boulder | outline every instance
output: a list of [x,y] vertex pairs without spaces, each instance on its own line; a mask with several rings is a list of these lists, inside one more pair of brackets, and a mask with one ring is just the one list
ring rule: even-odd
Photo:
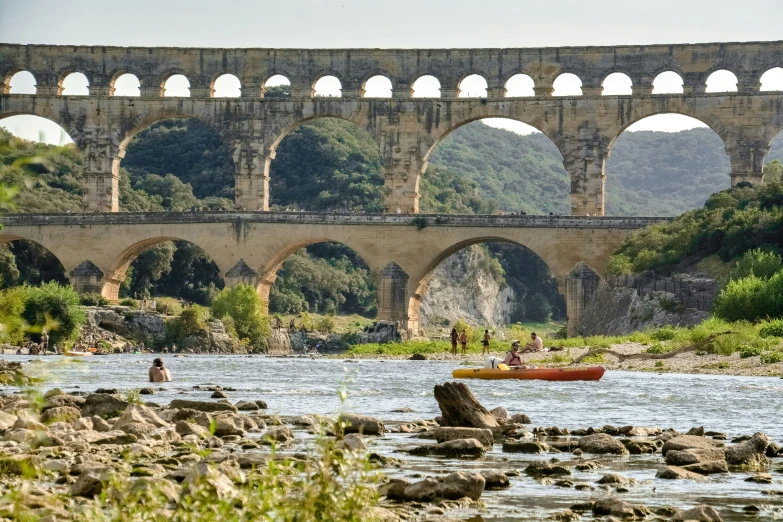
[[656,472],[656,478],[674,480],[683,479],[699,481],[704,481],[705,479],[703,475],[675,466],[663,466]]
[[387,483],[380,486],[379,491],[379,496],[388,498],[390,500],[395,500],[400,501],[405,500],[405,490],[410,484],[410,482],[404,479],[392,478]]
[[664,458],[669,451],[692,449],[705,449],[707,450],[725,446],[722,442],[700,436],[688,435],[678,435],[666,441],[663,446],[662,451]]
[[151,395],[155,394],[155,390],[154,389],[149,387],[144,387],[146,388],[141,388],[139,391],[140,395]]
[[71,427],[76,431],[92,431],[94,428],[93,422],[91,418],[81,417],[71,423]]
[[481,473],[485,480],[485,490],[498,490],[505,489],[511,486],[510,481],[508,476],[501,472],[492,470],[490,471],[482,471]]
[[435,455],[457,457],[465,456],[472,457],[478,457],[483,456],[486,452],[484,445],[479,441],[475,439],[457,439],[433,445],[429,445],[419,446],[409,450],[409,454],[420,456]]
[[17,418],[12,427],[14,429],[36,430],[45,431],[47,429],[45,425],[41,423],[40,418],[32,412],[28,410],[22,410],[17,412],[18,414]]
[[504,440],[502,448],[503,452],[521,453],[534,454],[543,453],[549,451],[549,446],[535,440]]
[[721,459],[719,460],[715,460],[703,461],[682,466],[683,469],[703,475],[726,473],[728,472],[728,466],[726,460]]
[[268,429],[261,437],[261,441],[265,443],[281,443],[286,444],[291,442],[294,438],[292,431],[287,426],[279,426]]
[[235,497],[236,493],[236,489],[231,478],[229,478],[230,472],[226,466],[212,464],[205,461],[200,461],[193,466],[182,482],[183,494],[188,491],[194,494],[203,494],[203,488],[217,496],[218,499],[226,499]]
[[190,435],[195,435],[199,439],[206,438],[210,436],[210,431],[203,427],[197,424],[191,423],[182,420],[176,422],[175,427],[176,432],[183,437]]
[[62,406],[58,407],[50,408],[43,412],[41,419],[44,423],[48,423],[60,421],[65,422],[71,422],[75,421],[81,417],[81,413],[79,409],[71,406]]
[[355,452],[362,451],[366,450],[366,446],[363,441],[361,434],[347,434],[342,438],[341,444],[344,448]]
[[72,485],[70,489],[70,495],[83,497],[92,498],[101,493],[103,489],[104,482],[107,478],[108,472],[108,468],[94,467],[84,469],[76,480]]
[[651,514],[650,510],[643,506],[636,506],[615,498],[607,498],[596,501],[592,507],[592,511],[595,516],[610,516],[622,519],[643,519]]
[[168,426],[169,424],[160,418],[155,411],[145,406],[130,404],[125,410],[122,415],[118,418],[113,427],[115,430],[122,429],[129,424],[133,423],[138,424],[149,425],[154,429]]
[[485,488],[485,479],[480,473],[472,473],[456,472],[444,477],[434,478],[428,477],[421,481],[410,484],[404,489],[403,498],[408,501],[430,502],[436,499],[451,500],[458,500],[465,497],[475,500],[479,499]]
[[509,421],[510,417],[508,412],[505,408],[501,407],[497,407],[489,412],[495,417],[499,424],[504,424]]
[[339,419],[344,425],[343,433],[359,433],[365,435],[376,435],[383,436],[385,433],[385,427],[383,422],[379,419],[372,417],[350,413],[342,413]]
[[260,409],[259,405],[255,401],[251,401],[241,400],[236,403],[235,406],[239,411],[256,411]]
[[93,444],[100,445],[116,444],[119,445],[130,444],[134,443],[139,439],[136,435],[119,431],[111,431],[106,433],[103,437],[94,441]]
[[680,450],[671,450],[666,453],[665,458],[666,465],[683,466],[702,462],[721,460],[725,460],[725,452],[723,448],[712,447],[714,448],[695,448]]
[[439,443],[461,439],[476,439],[486,446],[491,446],[495,443],[492,431],[487,429],[474,428],[440,427],[432,431],[432,437]]
[[676,514],[672,520],[675,522],[722,522],[722,519],[715,509],[706,505],[700,505]]
[[744,442],[727,447],[725,453],[726,460],[729,465],[741,468],[745,470],[755,470],[766,469],[769,465],[769,461],[766,456],[766,450],[769,443],[769,439],[765,433],[759,432],[753,435],[750,439]]
[[175,399],[167,406],[172,409],[189,409],[207,413],[225,411],[236,413],[238,412],[237,408],[231,404],[217,402],[197,401],[193,400]]
[[603,475],[597,482],[598,484],[618,486],[625,486],[632,485],[636,483],[636,479],[630,479],[621,475],[613,473]]
[[596,433],[591,435],[587,435],[581,438],[579,442],[579,447],[584,453],[601,454],[626,454],[629,452],[620,441],[605,433]]
[[107,432],[112,430],[111,425],[107,421],[102,418],[97,416],[90,417],[93,427],[92,429],[98,432]]
[[12,427],[17,420],[17,416],[8,413],[0,410],[0,431],[4,431]]
[[209,430],[213,420],[213,416],[208,413],[190,409],[179,409],[177,410],[167,410],[163,413],[174,412],[165,416],[171,420],[169,421],[175,423],[182,420],[196,424]]
[[214,422],[214,435],[220,437],[235,435],[242,436],[245,434],[244,424],[242,418],[237,414],[226,414],[215,417]]
[[85,402],[85,398],[64,394],[59,394],[46,398],[40,410],[44,413],[47,409],[65,406],[73,407],[80,409]]
[[535,461],[524,469],[524,473],[535,478],[562,476],[566,476],[571,475],[571,470],[559,465],[554,465],[550,462],[546,461]]
[[81,415],[84,417],[90,417],[95,416],[103,418],[112,417],[121,415],[129,404],[129,403],[112,395],[100,393],[96,393],[87,396],[84,403],[81,407]]
[[229,397],[228,396],[225,392],[217,390],[211,394],[210,398],[217,399],[226,399]]
[[510,417],[508,422],[515,424],[530,424],[533,422],[528,415],[521,413],[516,413]]
[[442,414],[441,426],[462,427],[468,427],[488,429],[498,428],[500,424],[496,418],[480,404],[467,385],[460,382],[447,382],[442,385],[435,385],[434,394]]

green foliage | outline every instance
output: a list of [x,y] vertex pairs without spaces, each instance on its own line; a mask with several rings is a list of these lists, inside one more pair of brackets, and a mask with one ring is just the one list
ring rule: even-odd
[[109,304],[109,300],[102,295],[98,293],[85,293],[80,295],[80,304],[84,306],[105,306]]
[[[429,213],[462,214],[492,214],[498,209],[494,200],[487,197],[479,192],[477,183],[443,166],[430,165],[420,181],[420,189],[421,193],[420,208],[422,212]],[[423,222],[423,226],[416,225],[420,229],[427,225]]]
[[161,314],[165,313],[170,316],[178,316],[183,312],[183,307],[177,299],[165,297],[157,297],[156,300],[156,311]]
[[189,337],[201,335],[206,331],[206,321],[209,316],[209,310],[198,305],[192,305],[182,310],[179,316],[166,322],[167,334],[168,340],[173,343],[178,344],[182,343]]
[[86,316],[80,305],[80,300],[78,295],[71,286],[62,286],[56,283],[46,283],[38,287],[26,287],[25,305],[22,317],[29,326],[30,331],[36,335],[44,331],[48,333],[50,346],[72,340],[76,337],[81,326],[86,320]]
[[126,394],[125,400],[130,404],[141,405],[145,404],[141,397],[140,389],[130,389]]
[[16,346],[21,346],[24,342],[25,331],[28,326],[22,316],[25,309],[25,304],[29,288],[27,287],[16,287],[0,291],[0,337],[4,341]]
[[468,342],[474,342],[474,332],[472,327],[468,323],[461,319],[454,323],[452,328],[456,329],[459,336],[461,336],[462,332],[466,331]]
[[667,353],[673,349],[659,342],[654,344],[646,349],[646,353],[655,354],[662,354]]
[[761,249],[754,249],[746,252],[736,261],[735,266],[729,273],[729,280],[735,280],[744,278],[753,275],[764,280],[768,279],[783,268],[783,260],[779,254]]
[[783,352],[777,351],[768,351],[770,352],[765,352],[761,354],[760,358],[760,362],[764,364],[773,364],[783,362]]
[[675,338],[676,334],[674,327],[670,326],[665,326],[650,333],[650,337],[657,341],[666,341],[671,340]]
[[130,298],[127,298],[119,300],[118,305],[123,306],[135,309],[138,308],[138,302],[135,300]]
[[730,281],[721,291],[716,300],[712,312],[717,316],[728,321],[736,321],[743,320],[755,322],[765,319],[774,319],[783,317],[783,272],[782,270],[766,281],[753,275],[740,279]]
[[761,325],[759,330],[759,334],[762,338],[777,337],[783,337],[783,319],[778,319],[770,321],[765,324]]
[[329,315],[325,315],[318,319],[315,324],[315,328],[318,332],[325,333],[332,333],[335,329],[335,322],[334,317]]
[[611,257],[607,265],[606,273],[609,275],[615,276],[629,274],[632,272],[632,264],[630,259],[627,255],[621,254],[616,254]]
[[212,303],[212,313],[217,318],[230,317],[234,320],[234,325],[237,335],[240,339],[246,339],[251,347],[257,351],[265,350],[267,346],[266,339],[269,333],[269,326],[266,318],[262,316],[263,310],[263,304],[257,293],[255,288],[249,285],[241,284],[225,289],[216,296]]
[[757,346],[744,346],[739,349],[739,354],[740,358],[747,358],[761,355],[763,351],[761,347]]

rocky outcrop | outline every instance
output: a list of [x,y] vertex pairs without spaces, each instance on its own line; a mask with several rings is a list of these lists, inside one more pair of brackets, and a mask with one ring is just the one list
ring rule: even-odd
[[514,306],[515,296],[512,289],[496,279],[480,262],[488,255],[477,245],[459,251],[449,257],[437,266],[429,280],[428,288],[420,303],[420,319],[422,326],[440,326],[446,324],[452,324],[461,319],[473,324],[495,326],[509,323]]

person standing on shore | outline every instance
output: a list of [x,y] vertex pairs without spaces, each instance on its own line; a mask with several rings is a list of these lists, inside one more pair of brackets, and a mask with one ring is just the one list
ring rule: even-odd
[[489,349],[490,343],[490,335],[488,331],[488,329],[485,329],[483,338],[482,343],[482,355],[488,354],[490,353]]
[[451,332],[452,355],[456,356],[457,354],[457,345],[459,337],[456,328],[453,328]]
[[45,355],[48,350],[49,337],[48,336],[46,332],[44,330],[41,335],[41,345],[44,355]]
[[465,329],[464,328],[462,332],[460,335],[460,340],[462,351],[462,356],[466,355],[467,351],[467,349],[468,337]]

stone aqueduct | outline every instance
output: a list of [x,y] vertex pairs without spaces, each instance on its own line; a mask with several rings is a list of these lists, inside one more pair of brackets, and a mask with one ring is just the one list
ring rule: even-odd
[[[525,122],[545,133],[558,146],[571,181],[571,214],[604,214],[604,166],[614,140],[628,126],[645,117],[662,113],[679,113],[702,120],[722,138],[730,158],[732,183],[762,181],[764,157],[774,136],[783,129],[783,92],[760,92],[760,78],[765,71],[783,65],[783,42],[503,49],[253,49],[84,47],[0,44],[0,117],[30,113],[55,121],[66,129],[84,155],[86,176],[86,210],[118,211],[118,170],[128,141],[140,130],[165,117],[195,117],[217,130],[229,144],[235,165],[235,200],[239,208],[268,210],[269,167],[281,138],[302,123],[321,116],[346,119],[367,130],[377,143],[385,168],[385,206],[388,211],[418,212],[419,180],[435,145],[458,126],[486,117],[503,117]],[[726,69],[738,77],[737,93],[705,93],[706,79],[712,72]],[[683,78],[683,94],[652,94],[653,78],[662,71],[674,71]],[[632,79],[632,95],[602,96],[602,81],[611,73],[622,72]],[[411,85],[422,75],[433,75],[441,84],[441,99],[411,98]],[[552,97],[553,83],[563,72],[577,75],[582,81],[582,96]],[[529,75],[535,84],[533,97],[506,98],[506,80],[518,73]],[[474,73],[485,77],[488,87],[487,98],[459,98],[461,80]],[[89,81],[90,96],[62,96],[62,80],[73,71],[83,73]],[[240,98],[214,98],[214,81],[227,72],[241,81],[242,90]],[[314,98],[313,84],[324,75],[335,75],[343,85],[341,98]],[[20,71],[30,71],[37,81],[36,95],[10,95],[10,77]],[[142,97],[114,97],[114,81],[125,72],[138,76]],[[364,98],[365,81],[380,74],[392,82],[393,98]],[[175,73],[185,75],[190,83],[190,98],[164,98],[164,82]],[[266,80],[279,73],[291,82],[291,98],[264,98]]]
[[[662,113],[680,113],[703,121],[723,139],[731,166],[731,183],[763,181],[763,161],[772,139],[783,129],[783,92],[760,92],[760,78],[765,71],[783,65],[783,42],[519,49],[346,50],[143,48],[0,45],[0,118],[28,113],[50,119],[66,129],[83,155],[86,181],[84,207],[88,211],[117,212],[119,167],[128,142],[142,129],[164,118],[197,118],[220,133],[233,151],[236,203],[239,209],[268,210],[270,164],[283,137],[304,122],[321,117],[340,117],[366,129],[378,145],[385,169],[385,205],[387,212],[418,212],[419,182],[433,148],[455,128],[480,118],[503,117],[525,122],[545,133],[558,146],[571,181],[571,212],[574,217],[489,216],[422,216],[427,226],[418,231],[406,215],[371,216],[245,212],[218,214],[137,214],[3,215],[0,243],[25,238],[48,248],[62,263],[77,291],[97,291],[114,300],[129,264],[143,250],[164,240],[183,239],[198,245],[215,260],[228,285],[251,282],[266,297],[280,265],[296,248],[323,241],[340,241],[357,251],[378,278],[380,319],[399,321],[414,333],[418,331],[418,305],[432,270],[443,258],[470,244],[486,241],[510,241],[529,247],[550,266],[566,298],[571,333],[591,292],[584,265],[601,275],[609,258],[629,232],[652,221],[642,218],[588,218],[575,216],[604,215],[605,163],[614,140],[625,128],[643,118]],[[705,93],[705,81],[712,72],[727,69],[738,77],[737,93]],[[652,94],[653,78],[662,71],[675,71],[684,79],[682,94]],[[582,81],[582,96],[552,97],[554,80],[562,73],[575,73]],[[601,95],[603,79],[615,71],[627,74],[633,83],[631,95]],[[237,76],[243,87],[239,98],[213,98],[214,81],[226,72]],[[506,80],[521,72],[534,81],[534,97],[506,98]],[[436,77],[441,84],[441,98],[412,98],[411,85],[424,74]],[[459,98],[461,80],[474,73],[486,78],[487,98]],[[89,81],[89,96],[63,96],[62,81],[72,72],[82,72]],[[380,74],[392,82],[392,99],[364,97],[365,81]],[[10,93],[10,78],[19,71],[30,71],[37,81],[36,95]],[[190,82],[190,98],[164,97],[164,82],[174,74],[184,74]],[[266,80],[279,73],[291,82],[291,98],[264,98]],[[314,82],[327,74],[340,79],[342,97],[314,97]],[[140,80],[141,97],[114,96],[114,82],[127,72]]]

